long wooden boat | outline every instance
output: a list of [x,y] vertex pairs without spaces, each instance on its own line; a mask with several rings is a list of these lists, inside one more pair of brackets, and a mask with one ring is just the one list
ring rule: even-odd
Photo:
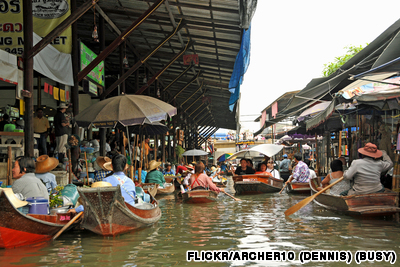
[[[12,204],[4,192],[0,189],[0,248],[11,248],[30,245],[51,240],[53,236],[59,232],[69,221],[69,219],[72,219],[72,214],[67,215],[70,218],[62,218],[58,215],[44,215],[30,214],[26,215],[17,210]],[[80,222],[76,222],[71,225],[70,229],[79,223]]]
[[217,192],[209,190],[190,190],[182,194],[182,197],[184,202],[193,204],[206,203],[214,202],[217,200],[218,194]]
[[141,185],[141,186],[145,192],[146,193],[147,193],[153,196],[154,197],[155,197],[157,193],[157,189],[159,185],[155,183],[144,183],[142,184]]
[[310,184],[308,183],[288,183],[287,187],[286,188],[288,193],[295,194],[310,194],[311,192]]
[[254,174],[250,175],[241,175],[233,176],[234,188],[237,194],[254,194],[271,193],[278,192],[282,189],[284,182],[283,180],[272,177],[266,175],[258,174]]
[[165,175],[164,178],[167,183],[171,183],[175,186],[175,190],[180,190],[181,178],[182,177],[178,176]]
[[[325,208],[336,211],[355,216],[368,216],[366,217],[381,216],[392,215],[400,212],[399,203],[399,193],[387,189],[382,193],[377,193],[346,196],[337,196],[324,193],[317,196],[314,200],[315,203]],[[319,185],[317,177],[309,181],[312,194],[316,194],[318,192],[316,189]]]
[[157,190],[157,195],[166,195],[173,194],[175,190],[175,186],[176,185],[172,184],[171,185],[164,188],[162,188],[158,187]]
[[119,184],[117,187],[79,188],[78,189],[84,208],[84,215],[81,224],[82,227],[97,234],[105,236],[113,236],[132,231],[136,229],[150,225],[158,221],[162,215],[157,201],[151,196],[151,203],[136,204],[134,207],[129,204],[125,203]]

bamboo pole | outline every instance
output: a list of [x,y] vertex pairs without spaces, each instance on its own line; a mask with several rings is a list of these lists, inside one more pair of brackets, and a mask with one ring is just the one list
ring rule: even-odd
[[[136,133],[134,138],[133,153],[133,157],[132,162],[133,170],[133,174],[132,178],[134,179],[136,169],[136,165],[137,149],[137,145],[138,137]],[[133,163],[134,161],[135,163],[135,164]]]

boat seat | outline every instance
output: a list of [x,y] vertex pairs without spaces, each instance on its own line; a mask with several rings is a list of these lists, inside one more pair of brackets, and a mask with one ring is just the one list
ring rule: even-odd
[[150,203],[140,203],[142,204],[137,204],[136,203],[135,208],[145,210],[149,210],[154,208],[154,205]]

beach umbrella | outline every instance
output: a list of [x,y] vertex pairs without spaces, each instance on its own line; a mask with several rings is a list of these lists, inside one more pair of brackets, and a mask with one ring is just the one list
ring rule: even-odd
[[240,151],[235,153],[227,159],[229,160],[233,159],[237,157],[252,157],[262,154],[266,156],[271,157],[275,155],[280,152],[283,148],[283,146],[281,145],[267,144],[262,144],[253,147],[249,149]]
[[219,157],[218,157],[217,161],[220,162],[226,161],[228,157],[229,157],[233,154],[231,153],[224,153],[224,154]]
[[148,96],[138,95],[123,95],[112,97],[98,102],[82,111],[75,117],[75,120],[80,127],[87,127],[91,124],[97,127],[115,127],[119,123],[126,126],[141,124],[150,124],[162,120],[166,120],[168,115],[171,117],[177,114],[177,109],[171,105],[156,98]]

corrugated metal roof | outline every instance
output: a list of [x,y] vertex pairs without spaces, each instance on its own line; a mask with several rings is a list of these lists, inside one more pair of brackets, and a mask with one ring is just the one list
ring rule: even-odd
[[[196,73],[202,71],[198,83],[194,82],[177,97],[175,103],[178,107],[192,94],[199,88],[199,84],[204,83],[202,94],[198,93],[181,108],[185,110],[195,99],[199,99],[186,113],[191,114],[204,102],[200,99],[204,96],[212,98],[209,106],[213,119],[204,121],[200,126],[209,125],[215,122],[215,126],[221,128],[236,129],[235,112],[229,112],[228,105],[230,94],[228,87],[236,56],[240,48],[242,30],[240,26],[239,0],[169,0],[168,4],[176,25],[183,18],[186,24],[180,32],[182,39],[186,43],[189,39],[195,41],[194,45],[187,50],[186,54],[199,54],[199,65],[192,67]],[[165,2],[137,28],[128,38],[130,43],[142,57],[152,50],[175,29]],[[127,28],[156,1],[122,0],[115,1],[107,0],[101,0],[98,5],[118,28],[121,32]],[[164,44],[158,52],[146,62],[152,68],[148,80],[177,54],[183,46],[176,34],[168,43]],[[78,20],[79,27],[79,38],[95,52],[99,54],[99,45],[91,37],[94,25],[94,11],[90,11]],[[159,78],[161,89],[169,84],[181,73],[187,68],[181,56]],[[117,79],[119,71],[119,49],[116,49],[106,60],[106,88]],[[194,76],[193,71],[188,71],[179,81],[169,88],[167,99],[174,95],[184,87]],[[136,91],[135,78],[134,74],[126,81],[126,93],[131,94]],[[106,23],[106,46],[112,42],[117,35]],[[130,66],[134,65],[135,57],[130,45],[126,45],[127,55]],[[142,66],[139,70],[139,89],[143,84],[144,70]],[[154,83],[150,88],[150,95],[154,96],[156,92]],[[99,23],[99,11],[96,11],[96,23]],[[78,6],[83,3],[83,0],[78,0]],[[203,106],[197,110],[202,110]]]

